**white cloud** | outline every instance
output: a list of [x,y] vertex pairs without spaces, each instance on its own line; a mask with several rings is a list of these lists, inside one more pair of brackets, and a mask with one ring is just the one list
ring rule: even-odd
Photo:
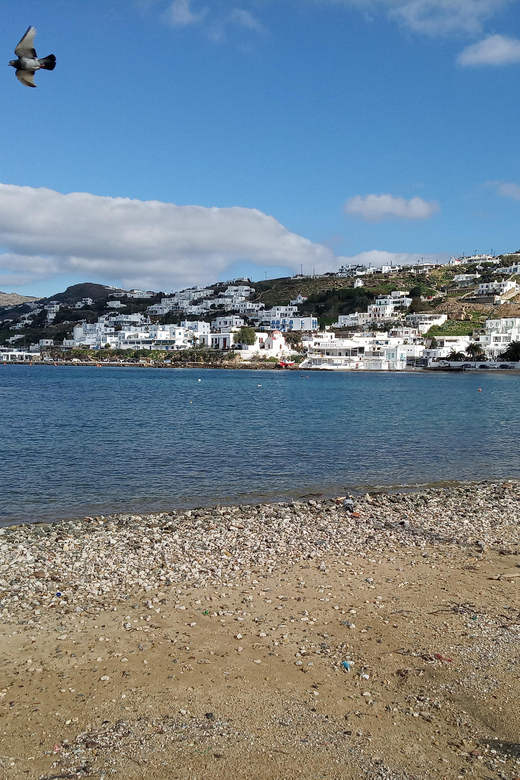
[[510,198],[516,200],[520,200],[520,185],[513,183],[503,182],[497,181],[487,182],[486,186],[490,187],[496,190],[497,194],[501,196]]
[[186,27],[199,24],[209,38],[219,43],[227,40],[227,31],[231,28],[239,29],[251,33],[266,33],[266,28],[248,9],[236,7],[230,9],[223,6],[211,7],[205,6],[195,11],[193,6],[194,0],[172,0],[163,17],[172,27]]
[[438,204],[434,202],[428,202],[418,197],[414,197],[409,200],[389,194],[378,195],[370,194],[366,196],[356,196],[346,201],[345,210],[347,214],[360,216],[364,221],[377,222],[392,218],[396,218],[416,220],[429,218],[435,212],[439,210]]
[[[310,5],[321,6],[334,4],[359,9],[367,19],[372,19],[378,11],[413,32],[434,36],[461,34],[477,35],[482,34],[484,23],[496,16],[503,10],[519,0],[302,0]],[[175,26],[186,26],[202,21],[207,15],[212,21],[208,31],[211,35],[214,26],[225,29],[230,23],[252,31],[260,32],[265,31],[264,25],[246,8],[238,7],[232,8],[230,12],[225,11],[225,6],[231,4],[231,0],[205,8],[198,12],[192,9],[192,0],[173,0],[167,12],[167,19]],[[148,7],[158,0],[133,0],[141,7]],[[242,0],[244,6],[250,4],[252,0]]]
[[421,262],[440,263],[446,263],[450,258],[451,254],[430,254],[408,253],[395,253],[382,250],[369,250],[353,256],[340,258],[344,264],[360,264],[373,267],[380,267],[384,265],[410,265]]
[[203,20],[208,10],[204,8],[197,12],[192,11],[191,0],[173,0],[166,12],[165,17],[172,26],[179,27],[183,27],[199,23]]
[[264,26],[247,10],[240,8],[236,8],[231,11],[229,18],[232,23],[245,29],[257,32],[264,32]]
[[457,62],[461,65],[466,66],[491,65],[495,66],[520,62],[520,39],[510,38],[496,34],[488,37],[479,42],[469,46],[464,49],[457,58]]
[[6,247],[7,253],[0,256],[0,270],[31,277],[30,281],[64,273],[84,276],[85,280],[120,280],[124,286],[163,290],[213,282],[233,264],[246,261],[264,266],[284,266],[299,271],[301,263],[308,272],[313,268],[318,272],[334,270],[341,261],[331,249],[289,231],[273,217],[258,210],[239,207],[216,208],[96,196],[88,193],[62,194],[49,189],[0,184],[0,246]]
[[325,0],[329,2],[335,2],[359,7],[366,13],[373,12],[379,8],[385,11],[389,17],[398,21],[406,27],[414,31],[431,35],[443,35],[457,33],[477,34],[481,32],[483,22],[517,0]]

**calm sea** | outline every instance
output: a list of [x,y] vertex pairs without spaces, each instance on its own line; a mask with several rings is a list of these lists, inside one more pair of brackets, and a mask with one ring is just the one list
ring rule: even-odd
[[504,374],[339,373],[173,369],[150,369],[0,365],[0,523],[58,519],[123,511],[140,512],[217,503],[275,500],[315,493],[339,496],[347,491],[488,478],[520,478],[519,438],[520,376]]

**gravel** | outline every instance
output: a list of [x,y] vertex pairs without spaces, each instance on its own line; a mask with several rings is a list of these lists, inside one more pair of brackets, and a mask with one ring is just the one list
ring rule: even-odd
[[26,524],[0,529],[0,612],[3,621],[38,618],[42,610],[53,608],[80,611],[108,602],[127,602],[130,592],[160,590],[177,583],[215,584],[249,577],[257,569],[269,573],[301,559],[319,560],[331,553],[360,555],[387,554],[406,547],[420,551],[434,545],[470,547],[478,554],[491,547],[509,555],[519,552],[518,520],[520,505],[520,482],[482,483],[407,493],[366,495],[357,499],[354,512],[345,511],[341,499],[297,501],[286,503],[223,507],[142,515],[122,514],[49,524]]

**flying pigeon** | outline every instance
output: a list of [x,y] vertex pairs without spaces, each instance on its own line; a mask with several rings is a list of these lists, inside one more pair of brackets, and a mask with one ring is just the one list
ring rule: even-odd
[[56,57],[52,54],[46,57],[38,59],[35,49],[33,48],[36,29],[30,26],[27,30],[15,49],[15,53],[19,59],[10,61],[8,64],[16,69],[16,76],[22,84],[31,87],[36,87],[34,80],[34,74],[38,69],[54,70],[56,63]]

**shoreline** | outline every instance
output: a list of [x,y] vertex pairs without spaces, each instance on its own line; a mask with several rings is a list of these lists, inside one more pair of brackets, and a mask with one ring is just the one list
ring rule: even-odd
[[520,373],[520,368],[501,369],[495,366],[491,366],[484,368],[473,367],[467,368],[456,366],[408,366],[402,369],[350,369],[307,367],[302,368],[298,365],[290,366],[281,366],[276,363],[251,362],[223,363],[219,364],[190,362],[166,364],[161,361],[146,363],[116,361],[112,362],[103,361],[99,363],[88,361],[50,361],[38,360],[34,362],[22,361],[0,361],[0,365],[66,367],[80,368],[84,367],[111,368],[197,369],[204,370],[210,369],[219,370],[262,370],[322,373],[357,374],[388,374],[392,375],[415,374],[448,373],[462,374],[466,373],[477,374],[503,374]]
[[459,777],[512,779],[520,775],[518,732],[520,585],[520,482],[500,481],[396,493],[379,492],[357,497],[353,514],[339,500],[316,498],[271,504],[224,506],[141,515],[123,514],[50,524],[25,524],[0,530],[0,601],[4,630],[0,643],[4,686],[0,693],[0,761],[6,780],[64,776],[88,778],[254,778],[260,780],[325,777],[331,780],[424,780]]
[[[131,512],[129,508],[96,507],[98,511],[84,511],[74,515],[55,515],[47,518],[41,517],[32,519],[8,517],[0,519],[0,533],[4,528],[13,529],[20,526],[51,525],[59,526],[64,523],[80,523],[101,517],[103,521],[127,514],[136,514],[143,516],[175,513],[218,510],[222,508],[235,508],[244,509],[248,507],[274,506],[297,502],[307,503],[310,499],[321,502],[334,500],[341,491],[358,499],[367,494],[375,497],[396,494],[412,494],[430,490],[448,490],[463,487],[500,483],[500,479],[474,479],[468,480],[440,480],[433,482],[383,485],[365,484],[358,485],[346,484],[332,486],[321,492],[309,487],[291,493],[269,496],[264,494],[253,496],[206,498],[201,496],[169,505],[155,508],[144,508]],[[502,481],[515,481],[504,477]]]

